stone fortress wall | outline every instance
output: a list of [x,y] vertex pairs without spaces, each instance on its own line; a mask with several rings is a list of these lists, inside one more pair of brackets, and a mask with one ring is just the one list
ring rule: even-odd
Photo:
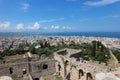
[[86,61],[82,59],[81,50],[67,49],[68,48],[64,49],[58,51],[54,53],[54,57],[57,62],[56,63],[56,73],[60,75],[66,80],[95,80],[95,77],[96,73],[105,72],[109,72],[113,69],[109,66],[108,66],[104,63],[99,64],[97,61]]
[[11,76],[14,80],[14,78],[19,77],[28,76],[30,74],[32,76],[33,80],[39,80],[41,76],[47,75],[55,73],[55,60],[51,60],[39,61],[32,61],[32,59],[26,58],[20,58],[22,59],[17,59],[9,61],[4,62],[6,61],[0,61],[1,62],[0,67],[0,76]]
[[115,69],[108,66],[104,63],[99,64],[97,61],[87,61],[82,59],[82,57],[85,55],[82,55],[82,51],[80,50],[70,49],[67,48],[59,50],[58,51],[54,53],[54,59],[44,59],[40,60],[37,58],[31,58],[27,57],[25,58],[15,59],[8,61],[1,60],[0,63],[0,76],[10,76],[14,79],[16,77],[20,77],[27,76],[32,75],[30,76],[34,79],[32,80],[40,80],[40,77],[43,76],[51,74],[56,74],[62,76],[63,79],[66,80],[95,80],[95,77],[96,73],[105,72],[109,72],[113,69]]

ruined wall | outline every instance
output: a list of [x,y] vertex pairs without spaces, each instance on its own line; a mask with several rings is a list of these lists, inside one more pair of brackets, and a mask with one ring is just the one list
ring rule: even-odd
[[7,67],[2,67],[4,68],[0,68],[0,76],[2,76],[6,75],[6,76],[10,75],[9,72],[9,68]]
[[[73,50],[67,49],[68,54],[67,54],[63,56],[62,55],[61,56],[62,52],[59,56],[58,52],[54,53],[54,57],[57,62],[56,63],[56,73],[62,76],[62,78],[64,78],[66,80],[81,80],[79,79],[88,80],[94,80],[94,76],[96,72],[100,72],[103,71],[103,67],[105,70],[104,70],[105,72],[107,68],[105,64],[100,64],[96,62],[87,61],[83,60],[80,56],[79,60],[76,60],[79,58],[71,57],[69,56],[76,54],[75,52],[79,53],[77,52],[81,50],[76,51],[78,50],[73,51],[75,50],[71,49]],[[90,78],[87,77],[87,75],[89,72]],[[58,65],[58,63],[61,67],[60,71]],[[80,54],[82,54],[81,52]]]
[[28,58],[21,58],[17,59],[13,59],[8,61],[5,61],[5,63],[17,63],[28,62]]
[[[22,60],[21,63],[20,62],[21,59],[19,59],[19,61],[18,59],[16,60],[16,61],[10,61],[9,60],[9,63],[8,63],[3,64],[3,62],[0,66],[0,76],[4,76],[19,77],[23,77],[25,75],[29,75],[29,72],[33,78],[37,78],[36,77],[38,78],[42,76],[51,74],[55,73],[55,60],[49,60],[43,61],[27,62],[27,60],[25,59]],[[27,71],[26,72],[24,75],[23,70]],[[11,63],[10,62],[15,62],[17,63]],[[11,67],[11,72],[10,70]],[[18,62],[17,62],[17,60],[18,60]]]
[[50,61],[37,62],[32,63],[30,64],[31,70],[30,72],[34,79],[35,78],[41,78],[39,77],[43,76],[55,73],[55,60],[48,60]]
[[78,70],[74,67],[72,67],[70,74],[71,74],[70,79],[73,80],[79,80],[78,75],[79,75]]
[[[14,75],[18,76],[22,76],[23,74],[22,70],[25,69],[26,69],[27,72],[25,73],[28,73],[28,64],[24,63],[18,63],[20,64],[8,65],[6,67],[0,68],[0,76],[6,76],[4,75],[9,76],[14,76],[12,75],[16,76]],[[12,68],[12,73],[10,72],[10,68]]]
[[4,62],[4,60],[0,60],[0,64],[3,64]]

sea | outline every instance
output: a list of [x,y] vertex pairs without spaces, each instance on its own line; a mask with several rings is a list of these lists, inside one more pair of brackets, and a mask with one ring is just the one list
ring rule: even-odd
[[115,38],[120,38],[120,32],[0,32],[0,36],[21,36],[19,35],[24,36],[82,36],[91,37],[89,36],[96,37],[102,37]]

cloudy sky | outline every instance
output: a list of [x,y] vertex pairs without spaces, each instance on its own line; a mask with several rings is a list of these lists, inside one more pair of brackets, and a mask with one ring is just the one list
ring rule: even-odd
[[58,32],[63,31],[61,32],[70,31],[83,31],[81,32],[88,31],[92,31],[115,32],[119,32],[120,30],[120,0],[0,0],[0,32],[11,32],[30,31],[49,32]]

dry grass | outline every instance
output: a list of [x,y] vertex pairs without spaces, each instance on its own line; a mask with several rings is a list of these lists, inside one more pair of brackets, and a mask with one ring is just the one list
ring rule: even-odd
[[45,80],[63,80],[60,76],[56,75],[48,75],[43,77],[44,79]]
[[18,54],[10,56],[6,56],[5,55],[4,60],[9,60],[14,59],[23,58],[24,55],[21,55]]
[[16,78],[13,80],[30,80],[29,77],[25,77],[23,78]]
[[[22,57],[27,56],[27,54],[20,54],[22,55],[17,54],[15,55],[10,56],[6,56],[2,59],[7,60],[15,59],[24,58]],[[33,56],[31,57],[37,57],[39,55],[34,54],[30,54]]]

